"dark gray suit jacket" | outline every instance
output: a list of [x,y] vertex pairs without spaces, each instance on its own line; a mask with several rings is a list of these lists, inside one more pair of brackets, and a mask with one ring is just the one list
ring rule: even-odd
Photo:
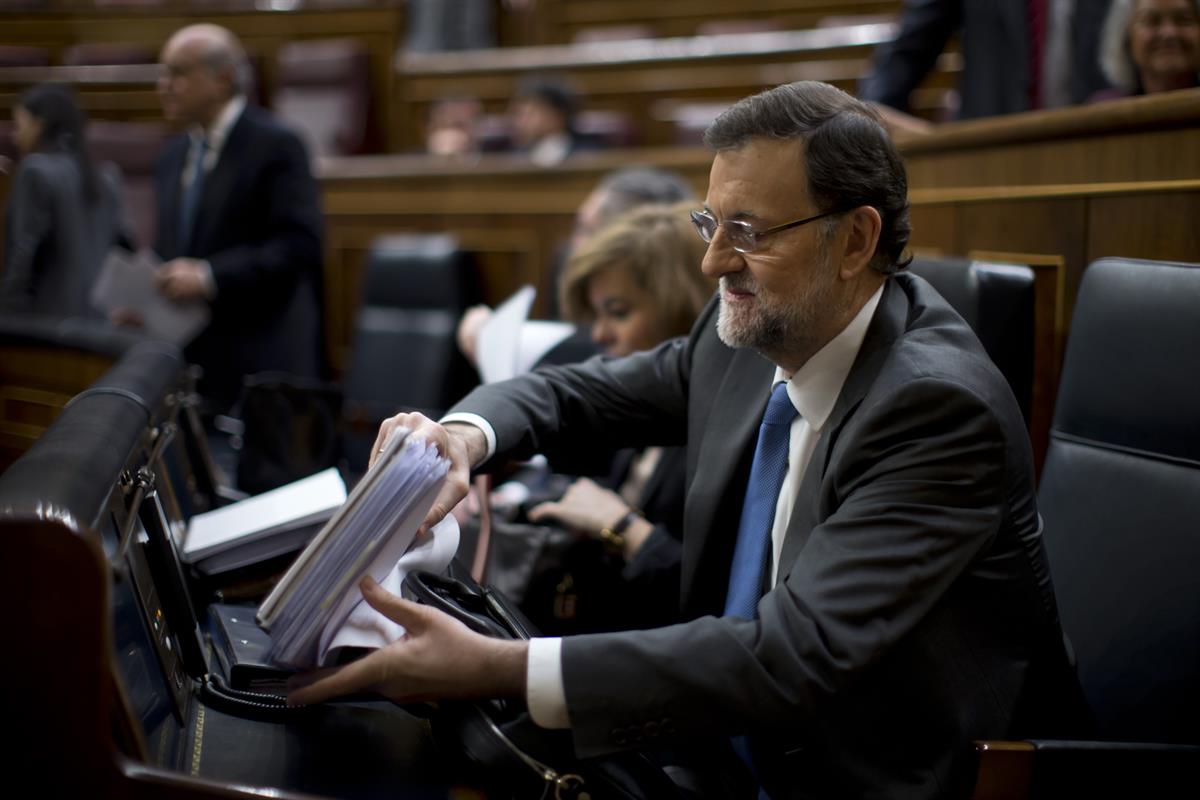
[[[871,73],[859,84],[857,96],[907,111],[909,95],[928,74],[952,35],[961,32],[962,68],[959,84],[961,99],[960,115],[963,119],[1028,111],[1032,76],[1026,0],[907,0],[901,16],[901,28],[895,40],[879,47]],[[1111,0],[1075,0],[1069,30],[1068,82],[1071,103],[1082,103],[1097,90],[1108,86],[1097,61],[1100,31]]]
[[213,411],[223,413],[238,397],[244,375],[275,369],[303,377],[318,377],[321,370],[321,276],[323,223],[317,186],[309,167],[307,154],[298,137],[265,111],[248,105],[229,133],[215,166],[207,176],[188,251],[181,250],[178,227],[182,175],[190,143],[185,135],[168,141],[158,162],[156,251],[164,261],[183,256],[204,259],[210,262],[217,289],[209,326],[186,348],[187,358],[205,369],[199,388]]
[[566,452],[595,443],[688,443],[688,469],[681,598],[689,623],[648,631],[568,638],[563,647],[564,682],[575,742],[581,755],[748,733],[761,781],[772,797],[937,797],[966,795],[973,781],[971,739],[1057,733],[1078,690],[1066,660],[1039,530],[1028,435],[1008,386],[961,318],[922,279],[904,273],[888,280],[863,344],[802,481],[782,553],[778,586],[762,598],[757,621],[719,618],[757,429],[774,367],[752,351],[728,349],[715,335],[715,304],[701,317],[690,338],[627,358],[552,369],[477,391],[453,410],[479,413],[495,427],[500,456]]
[[102,317],[90,306],[89,295],[107,253],[120,237],[119,173],[110,163],[97,169],[98,199],[93,205],[85,200],[81,170],[73,154],[58,152],[33,152],[21,160],[14,177],[6,212],[3,280],[0,284],[0,309],[63,316]]

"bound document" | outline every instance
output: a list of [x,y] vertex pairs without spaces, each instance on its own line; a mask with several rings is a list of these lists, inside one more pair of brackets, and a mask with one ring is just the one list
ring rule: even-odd
[[339,647],[381,647],[402,636],[403,629],[366,605],[357,584],[367,575],[398,594],[400,582],[410,569],[444,571],[458,546],[458,528],[450,516],[418,541],[416,534],[444,482],[450,463],[439,455],[435,447],[399,428],[386,443],[384,452],[321,531],[313,539],[258,609],[257,622],[271,634],[271,645],[266,657],[274,664],[291,669],[309,669],[333,662]]
[[182,548],[182,559],[202,574],[215,575],[302,549],[345,501],[347,496],[345,484],[336,468],[330,468],[289,484],[214,510],[195,515],[190,521]]

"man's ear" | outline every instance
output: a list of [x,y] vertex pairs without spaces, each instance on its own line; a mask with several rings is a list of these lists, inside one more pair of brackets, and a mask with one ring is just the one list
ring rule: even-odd
[[846,217],[843,224],[847,228],[842,249],[842,258],[839,274],[842,279],[847,280],[855,278],[868,268],[875,254],[881,231],[882,223],[880,213],[872,206],[861,206],[846,213]]

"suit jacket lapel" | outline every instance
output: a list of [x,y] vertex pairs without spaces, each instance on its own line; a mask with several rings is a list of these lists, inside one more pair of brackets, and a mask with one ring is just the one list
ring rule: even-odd
[[225,205],[234,188],[240,165],[247,163],[244,153],[248,146],[249,128],[247,107],[241,114],[231,129],[221,149],[217,162],[206,180],[198,210],[192,238],[192,250],[208,256],[208,244],[214,222],[225,217],[220,211]]
[[848,417],[866,395],[888,355],[892,342],[903,332],[908,314],[907,296],[896,284],[895,280],[889,279],[850,372],[821,434],[799,487],[780,557],[779,581],[783,581],[806,543],[813,528],[823,520],[820,510],[821,487],[827,472],[832,445]]
[[[769,397],[769,382],[775,367],[755,352],[744,349],[735,353],[720,385],[700,446],[695,477],[688,488],[684,525],[686,535],[681,576],[681,599],[684,612],[709,613],[714,602],[718,612],[724,600],[730,560],[737,535],[736,527],[748,475],[747,469],[761,418]],[[705,387],[692,386],[692,390],[704,391]],[[724,522],[733,519],[732,526]]]
[[162,195],[159,211],[160,217],[157,221],[159,232],[156,244],[160,257],[167,260],[184,254],[179,252],[179,221],[182,190],[182,174],[186,161],[190,139],[185,135],[172,141],[163,175],[163,183],[160,188]]

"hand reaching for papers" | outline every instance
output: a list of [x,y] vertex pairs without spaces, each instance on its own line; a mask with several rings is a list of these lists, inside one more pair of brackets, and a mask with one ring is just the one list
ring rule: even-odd
[[405,637],[346,666],[306,673],[289,681],[288,704],[306,705],[364,691],[376,692],[401,703],[442,699],[524,696],[527,662],[527,643],[523,641],[504,641],[475,634],[460,622],[437,610],[401,599],[367,577],[360,585],[364,599],[374,608],[406,629]]
[[469,486],[471,468],[484,460],[487,452],[487,441],[482,431],[474,426],[459,423],[443,426],[418,413],[401,413],[387,419],[382,423],[372,449],[368,468],[374,465],[388,439],[397,428],[407,428],[415,437],[432,443],[442,456],[450,460],[451,464],[442,489],[433,504],[422,526],[422,531],[427,530],[439,522],[466,496]]

